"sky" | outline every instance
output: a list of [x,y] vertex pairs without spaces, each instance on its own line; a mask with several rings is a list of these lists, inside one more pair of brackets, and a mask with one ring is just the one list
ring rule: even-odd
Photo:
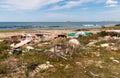
[[120,0],[0,0],[0,22],[58,22],[71,21],[75,22],[86,21],[120,21]]

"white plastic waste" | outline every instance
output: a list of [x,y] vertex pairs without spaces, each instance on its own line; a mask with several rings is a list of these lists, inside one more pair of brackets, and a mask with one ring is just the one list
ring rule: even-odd
[[28,46],[26,47],[28,51],[35,49],[34,48],[30,46]]
[[107,43],[103,44],[101,44],[101,47],[108,47],[110,45]]
[[80,44],[78,40],[76,39],[71,39],[70,41],[69,39],[69,44],[78,45]]
[[75,34],[76,39],[77,38],[81,35],[85,35],[83,36],[87,35],[82,31],[78,32]]
[[112,30],[115,32],[120,33],[120,30]]
[[17,48],[22,46],[26,44],[31,41],[31,39],[27,39],[23,41],[22,41],[14,46],[13,47],[13,48]]
[[15,43],[14,43],[9,46],[13,47],[15,46]]

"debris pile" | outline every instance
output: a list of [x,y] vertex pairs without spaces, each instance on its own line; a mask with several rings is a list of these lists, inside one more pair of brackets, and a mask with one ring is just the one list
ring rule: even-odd
[[[84,77],[103,77],[106,75],[102,72],[105,70],[109,70],[108,66],[109,67],[113,66],[112,62],[113,63],[117,65],[120,63],[119,56],[116,58],[117,57],[112,57],[116,54],[115,53],[119,53],[120,49],[120,37],[117,35],[120,33],[116,32],[101,32],[96,34],[92,34],[88,32],[84,32],[80,31],[82,32],[73,33],[67,34],[69,35],[64,34],[60,34],[56,36],[54,36],[48,40],[48,35],[44,34],[36,34],[30,35],[32,34],[27,34],[15,36],[13,36],[10,38],[3,40],[2,43],[10,45],[10,49],[7,49],[7,54],[3,54],[3,56],[0,55],[0,58],[3,58],[4,55],[5,59],[4,57],[5,62],[1,62],[1,64],[8,64],[6,68],[12,70],[12,73],[6,73],[8,74],[12,77],[16,77],[14,76],[16,75],[22,78],[23,77],[25,76],[30,77],[38,77],[35,75],[40,74],[39,78],[40,77],[42,78],[42,75],[46,74],[46,73],[51,75],[51,73],[48,73],[50,69],[55,68],[56,72],[52,73],[53,74],[57,72],[61,74],[61,72],[66,74],[67,72],[69,75],[69,72],[75,72],[70,74],[74,75],[72,74],[76,74],[79,76],[77,73],[79,72],[79,74],[81,73],[85,75]],[[11,57],[15,57],[14,59],[10,59]],[[113,54],[113,56],[108,54],[107,53]],[[1,71],[0,72],[3,72],[3,69],[0,69]],[[115,71],[118,69],[116,67],[116,70],[112,70]],[[105,77],[109,77],[111,76],[107,76]],[[9,59],[9,60],[6,59],[10,58]],[[76,78],[78,77],[76,76],[75,76]],[[19,57],[19,61],[18,59]]]

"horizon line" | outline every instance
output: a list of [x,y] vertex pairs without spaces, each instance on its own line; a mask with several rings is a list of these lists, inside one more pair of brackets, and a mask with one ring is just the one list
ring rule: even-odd
[[[66,21],[0,21],[1,22],[68,22]],[[120,22],[120,21],[68,21],[71,22]]]

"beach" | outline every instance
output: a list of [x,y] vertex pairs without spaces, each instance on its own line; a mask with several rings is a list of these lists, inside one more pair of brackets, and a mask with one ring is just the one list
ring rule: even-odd
[[[4,38],[9,37],[16,35],[30,34],[47,34],[52,35],[65,34],[71,33],[74,32],[79,32],[79,29],[57,29],[51,30],[53,29],[50,29],[46,30],[6,30],[0,31],[0,38]],[[97,28],[99,29],[91,29],[85,28],[87,29],[80,29],[82,31],[86,31],[86,30],[92,33],[96,33],[101,31],[101,29]],[[76,31],[77,30],[78,30],[78,31]]]
[[0,78],[120,78],[120,4],[120,0],[0,0]]
[[38,77],[49,78],[73,78],[74,75],[74,78],[92,78],[97,77],[106,78],[110,77],[114,78],[114,76],[118,77],[120,76],[119,72],[120,74],[119,68],[120,64],[120,43],[120,26],[112,26],[114,27],[109,26],[111,27],[95,28],[79,28],[69,29],[71,28],[65,29],[52,29],[32,30],[1,30],[0,33],[0,62],[0,77],[3,78],[7,77],[10,78],[16,77],[19,78],[27,78],[25,77],[34,78]]

